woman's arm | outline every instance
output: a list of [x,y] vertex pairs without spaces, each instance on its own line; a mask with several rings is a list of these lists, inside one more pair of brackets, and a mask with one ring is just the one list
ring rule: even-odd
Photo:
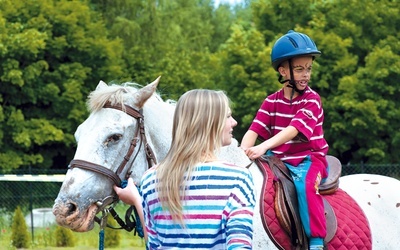
[[254,184],[251,173],[246,169],[243,173],[243,175],[238,176],[238,181],[236,187],[232,189],[232,193],[227,205],[228,211],[226,226],[227,240],[227,249],[253,249],[252,243],[253,241],[253,218],[256,201],[255,202],[256,197]]

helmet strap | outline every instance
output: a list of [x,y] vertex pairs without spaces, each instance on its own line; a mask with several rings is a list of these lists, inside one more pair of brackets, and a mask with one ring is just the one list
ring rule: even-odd
[[292,88],[290,98],[290,104],[292,104],[292,100],[294,95],[295,90],[297,89],[295,84],[293,84],[293,80],[292,79],[282,80],[282,75],[280,75],[278,81],[283,84],[283,83],[288,82],[289,82],[288,86],[286,87]]
[[299,93],[301,95],[304,93],[305,89],[303,90],[299,90],[296,85],[296,83],[294,79],[294,76],[292,64],[292,60],[290,58],[288,61],[289,65],[290,77],[290,79],[283,80],[282,77],[283,79],[282,75],[279,75],[279,77],[278,81],[282,84],[288,82],[289,82],[287,86],[290,88],[292,88],[290,99],[290,102],[292,102],[292,97],[293,99],[294,93],[295,91]]

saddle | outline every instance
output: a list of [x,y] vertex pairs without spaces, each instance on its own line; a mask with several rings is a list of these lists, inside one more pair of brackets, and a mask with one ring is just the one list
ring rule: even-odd
[[[282,161],[278,158],[274,156],[265,156],[259,160],[266,161],[275,176],[274,183],[276,195],[275,196],[274,205],[277,218],[282,227],[288,235],[291,240],[292,245],[297,247],[295,249],[308,249],[308,238],[305,233],[300,218],[296,190],[290,172]],[[327,160],[329,165],[329,176],[320,184],[319,191],[321,195],[333,194],[339,188],[339,178],[341,174],[341,165],[339,160],[332,156],[327,156]],[[335,235],[337,228],[337,220],[333,209],[327,200],[323,197],[327,227],[327,235],[325,239],[325,243],[329,242]]]

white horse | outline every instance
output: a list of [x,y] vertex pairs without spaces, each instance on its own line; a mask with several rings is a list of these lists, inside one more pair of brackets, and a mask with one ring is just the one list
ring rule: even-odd
[[[115,195],[112,186],[126,177],[127,173],[132,170],[131,176],[138,184],[143,173],[149,167],[148,160],[153,155],[158,162],[165,157],[170,145],[171,139],[172,119],[174,111],[174,105],[169,102],[164,102],[156,92],[159,77],[152,83],[142,88],[138,86],[109,86],[101,81],[89,97],[91,114],[78,128],[75,134],[77,142],[77,150],[53,207],[53,212],[59,225],[66,227],[78,232],[85,232],[93,229],[95,215],[114,201]],[[393,178],[377,175],[364,175],[345,176],[340,178],[340,187],[357,201],[367,217],[371,231],[373,249],[398,249],[400,245],[400,181]],[[254,238],[253,243],[254,249],[278,249],[265,232],[260,213],[260,205],[255,207],[254,228]],[[237,141],[233,140],[232,146],[224,147],[220,153],[221,158],[232,162],[240,166],[246,166],[251,163],[243,151],[239,149]],[[249,168],[253,176],[259,203],[264,178],[260,169],[253,163]],[[153,151],[146,150],[147,144]],[[348,249],[343,246],[339,249]]]

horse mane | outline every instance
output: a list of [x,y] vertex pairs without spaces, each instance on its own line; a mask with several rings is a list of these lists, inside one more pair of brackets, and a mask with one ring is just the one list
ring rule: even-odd
[[[125,107],[125,101],[131,96],[133,97],[136,92],[144,86],[139,84],[131,82],[127,82],[122,84],[114,84],[104,87],[97,88],[89,94],[88,99],[86,103],[89,111],[94,112],[101,110],[108,101],[113,105],[121,105],[123,110]],[[153,94],[151,99],[154,98],[160,102],[163,102],[175,106],[175,101],[171,100],[168,100],[164,102],[159,93],[157,92]],[[125,94],[129,94],[128,96]]]

